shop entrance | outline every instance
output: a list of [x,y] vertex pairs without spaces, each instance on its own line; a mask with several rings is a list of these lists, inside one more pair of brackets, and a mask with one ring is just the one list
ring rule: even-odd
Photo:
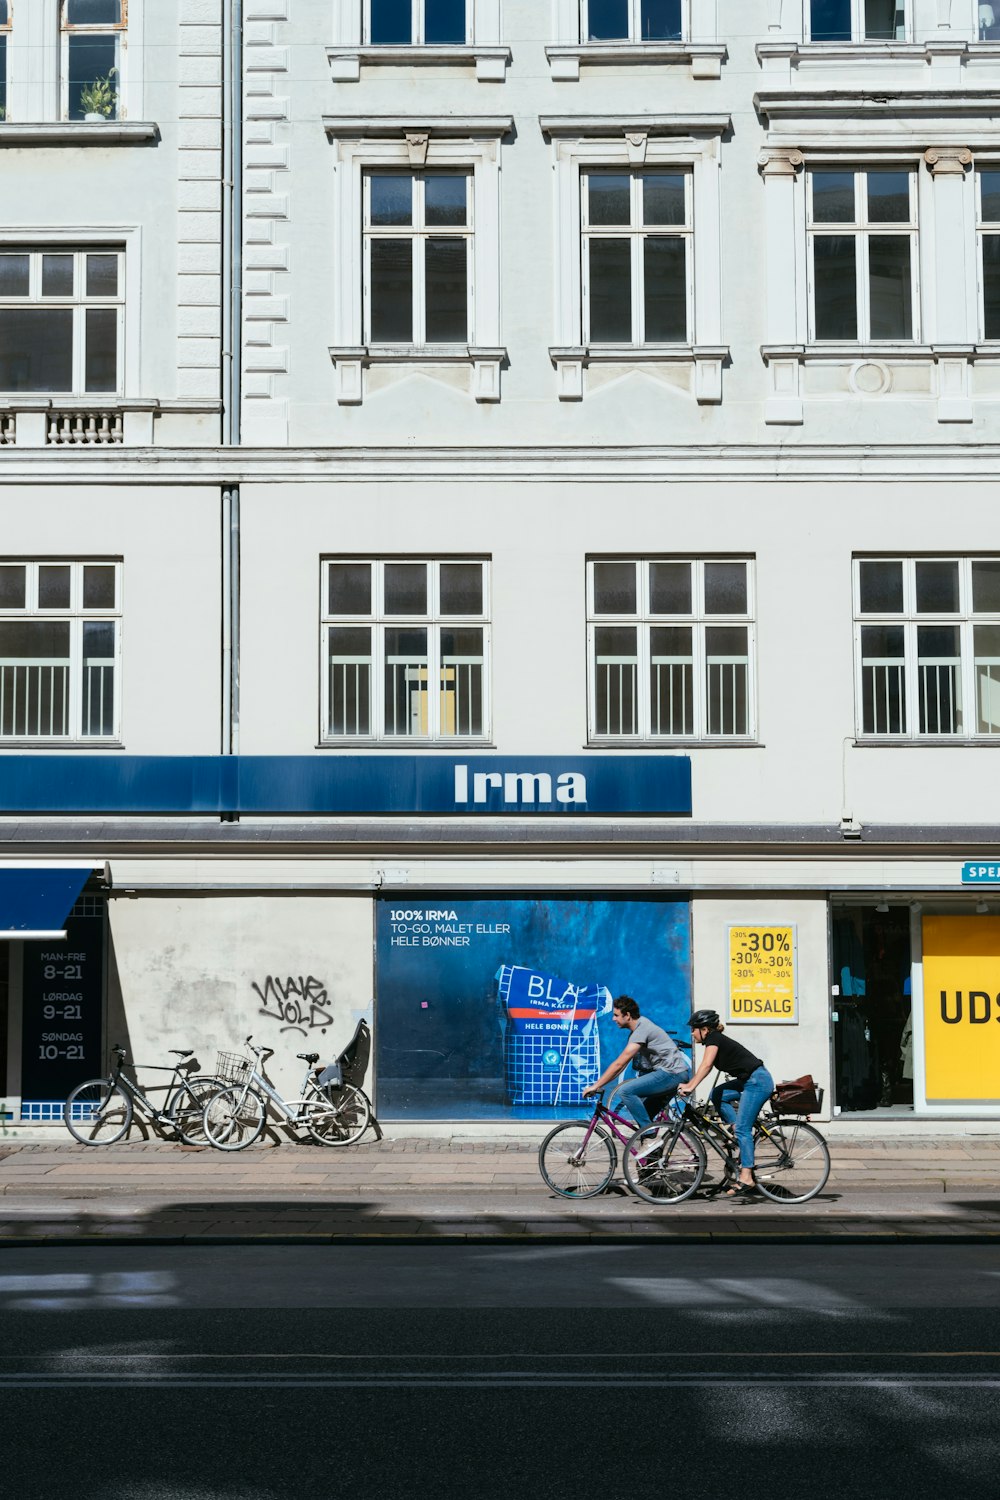
[[906,906],[835,906],[832,919],[835,1104],[844,1112],[871,1111],[910,1113],[913,1108],[913,1072],[910,909]]
[[[6,1100],[10,1082],[8,1071],[9,988],[9,972],[10,942],[0,941],[0,1117],[7,1110]],[[0,1126],[4,1122],[0,1119]]]

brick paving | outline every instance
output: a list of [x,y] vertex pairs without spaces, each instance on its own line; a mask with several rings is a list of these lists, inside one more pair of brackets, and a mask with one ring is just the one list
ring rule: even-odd
[[551,1194],[537,1169],[538,1135],[506,1138],[367,1138],[353,1147],[334,1150],[285,1140],[231,1154],[156,1140],[139,1140],[105,1148],[85,1148],[63,1138],[0,1146],[0,1243],[120,1241],[186,1242],[422,1238],[535,1237],[706,1239],[742,1237],[1000,1237],[1000,1136],[867,1138],[829,1136],[834,1169],[824,1193],[808,1204],[784,1208],[762,1201],[743,1206],[699,1197],[676,1207],[655,1207],[635,1199],[618,1179],[602,1197],[575,1203]]

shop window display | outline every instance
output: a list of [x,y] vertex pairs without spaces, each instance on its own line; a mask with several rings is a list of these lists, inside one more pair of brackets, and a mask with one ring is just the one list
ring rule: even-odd
[[913,1087],[911,1024],[911,963],[910,914],[908,906],[890,907],[883,912],[872,906],[841,908],[833,915],[833,983],[840,988],[833,1001],[836,1087],[835,1102],[843,1112],[913,1107]]

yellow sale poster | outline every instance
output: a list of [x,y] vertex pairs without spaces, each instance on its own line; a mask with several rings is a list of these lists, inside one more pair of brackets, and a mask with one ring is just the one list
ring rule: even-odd
[[734,1023],[749,1022],[756,1024],[795,1024],[797,1020],[796,973],[796,936],[794,924],[780,926],[732,925],[729,929],[729,1020]]
[[929,1103],[992,1103],[1000,1100],[1000,917],[977,915],[954,916],[926,915],[922,920],[924,1015],[926,1072],[926,1098]]

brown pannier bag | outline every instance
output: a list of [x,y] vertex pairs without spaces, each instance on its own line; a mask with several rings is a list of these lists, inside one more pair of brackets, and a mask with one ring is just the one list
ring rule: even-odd
[[805,1115],[818,1112],[821,1107],[823,1090],[818,1090],[812,1075],[805,1075],[797,1079],[781,1082],[776,1085],[771,1098],[772,1109],[776,1114]]

